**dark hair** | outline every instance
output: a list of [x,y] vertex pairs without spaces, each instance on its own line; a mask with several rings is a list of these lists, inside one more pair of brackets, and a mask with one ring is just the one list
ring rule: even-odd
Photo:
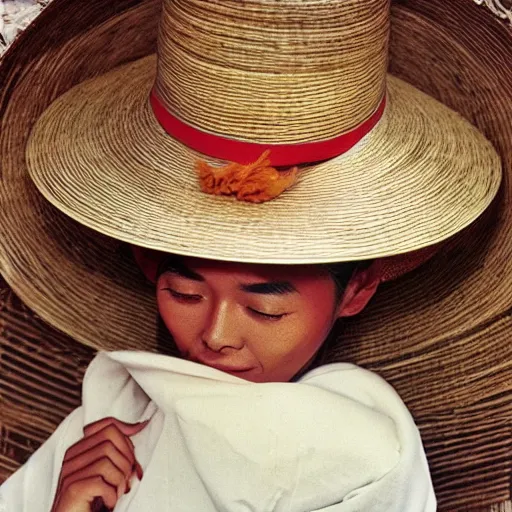
[[342,262],[344,263],[326,264],[324,266],[330,274],[335,284],[336,288],[336,304],[338,304],[342,297],[346,287],[356,268],[360,265],[364,265],[366,262]]
[[162,258],[158,266],[156,278],[158,279],[165,272],[170,269],[174,269],[182,266],[182,256],[174,254],[168,253]]

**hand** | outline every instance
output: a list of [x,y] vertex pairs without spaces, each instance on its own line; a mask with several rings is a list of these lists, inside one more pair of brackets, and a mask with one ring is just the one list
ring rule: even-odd
[[102,510],[113,510],[117,502],[122,495],[130,491],[130,480],[134,474],[141,480],[143,474],[142,469],[135,457],[133,444],[130,437],[141,431],[148,423],[127,424],[114,418],[106,418],[84,427],[84,438],[69,448],[66,452],[58,484],[56,496],[51,512],[98,512]]

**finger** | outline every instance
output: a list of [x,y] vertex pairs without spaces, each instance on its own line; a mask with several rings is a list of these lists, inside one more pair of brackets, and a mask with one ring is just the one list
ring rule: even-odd
[[90,477],[75,481],[61,494],[54,512],[90,512],[93,502],[100,498],[108,509],[113,510],[118,500],[116,488],[107,483],[100,475]]
[[[112,442],[115,446],[131,464],[131,469],[130,474],[127,478],[127,488],[129,492],[132,471],[136,471],[135,472],[140,481],[143,476],[143,470],[139,463],[135,458],[134,449],[133,445],[128,438],[121,433],[115,424],[110,424],[102,430],[90,437],[83,439],[67,450],[65,457],[61,476],[60,474],[58,489],[61,490],[63,478],[75,471],[79,466],[83,466],[91,462],[93,457],[86,456],[79,461],[75,461],[71,468],[67,467],[69,461],[95,448],[106,440]],[[120,469],[126,472],[126,467],[123,463],[117,462]],[[95,451],[94,458],[99,454]],[[112,454],[112,458],[116,457]]]
[[143,476],[143,470],[141,466],[137,460],[135,460],[135,462],[134,469],[136,473],[139,480],[142,480]]
[[116,489],[118,499],[128,490],[126,478],[122,471],[109,459],[104,457],[75,472],[70,474],[62,480],[61,493],[66,493],[70,486],[76,482],[96,476],[101,476],[105,482]]
[[149,422],[149,420],[142,422],[132,424],[123,422],[115,418],[109,417],[88,425],[84,427],[84,433],[86,437],[88,437],[102,430],[106,427],[110,425],[114,425],[118,428],[120,432],[127,436],[131,436],[136,434],[142,430]]
[[135,457],[133,443],[118,429],[116,425],[112,424],[105,427],[101,430],[90,436],[82,439],[67,450],[65,455],[64,462],[65,462],[83,453],[92,449],[96,446],[106,441],[110,441],[128,459],[132,461],[132,465]]
[[118,468],[122,471],[128,482],[134,471],[135,459],[133,453],[128,457],[118,449],[110,440],[106,440],[88,450],[81,453],[73,458],[66,461],[62,468],[61,479],[65,479],[69,475],[78,471],[88,466],[101,458],[106,457]]

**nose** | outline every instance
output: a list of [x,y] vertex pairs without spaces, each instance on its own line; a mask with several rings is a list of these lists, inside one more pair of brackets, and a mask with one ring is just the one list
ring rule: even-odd
[[243,346],[243,340],[239,333],[239,321],[235,308],[227,302],[223,302],[213,305],[204,329],[202,336],[202,340],[212,351],[221,352],[224,348],[241,349]]

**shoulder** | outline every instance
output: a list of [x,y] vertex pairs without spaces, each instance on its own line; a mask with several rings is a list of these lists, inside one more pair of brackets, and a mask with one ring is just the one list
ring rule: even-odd
[[318,387],[345,396],[382,412],[391,412],[390,408],[394,409],[398,408],[408,412],[406,406],[392,386],[376,373],[350,363],[332,363],[314,369],[303,376],[297,383]]

